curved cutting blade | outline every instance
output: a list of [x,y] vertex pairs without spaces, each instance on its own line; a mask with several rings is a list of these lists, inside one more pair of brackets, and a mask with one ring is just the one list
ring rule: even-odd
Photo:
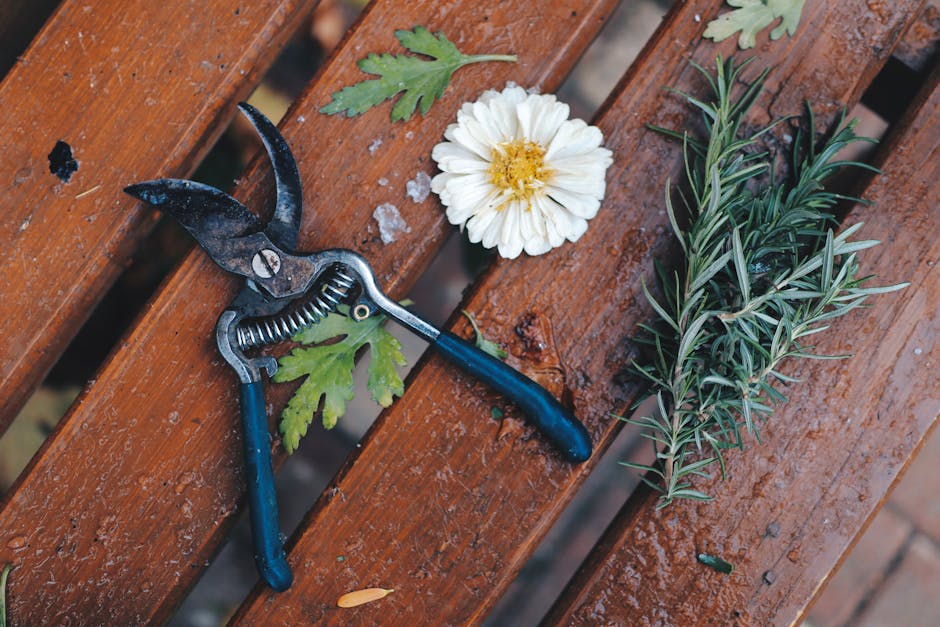
[[293,251],[296,247],[300,226],[302,211],[302,191],[300,177],[296,162],[288,145],[273,123],[251,105],[243,102],[237,105],[259,134],[272,164],[276,185],[276,204],[272,219],[265,229],[265,233],[277,246],[286,251]]
[[221,265],[231,253],[225,242],[263,230],[258,218],[236,199],[211,186],[192,181],[175,179],[160,179],[130,185],[123,190],[130,195],[151,204],[173,217],[183,225],[214,260]]

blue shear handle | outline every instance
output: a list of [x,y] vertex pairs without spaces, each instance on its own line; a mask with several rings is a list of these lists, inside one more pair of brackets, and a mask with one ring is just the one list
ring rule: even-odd
[[502,362],[451,333],[442,332],[433,345],[441,354],[461,369],[485,382],[515,402],[527,415],[530,421],[572,462],[584,462],[590,457],[592,450],[591,439],[585,427],[552,396],[541,386]]
[[262,381],[241,384],[241,410],[249,512],[257,570],[266,584],[276,591],[280,592],[289,588],[294,578],[286,561],[280,534],[268,426]]

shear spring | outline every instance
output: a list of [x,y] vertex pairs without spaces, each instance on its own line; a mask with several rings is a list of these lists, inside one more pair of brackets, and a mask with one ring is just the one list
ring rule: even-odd
[[318,323],[338,306],[356,283],[355,279],[338,268],[333,268],[317,295],[293,310],[271,318],[255,320],[244,323],[237,328],[236,336],[237,344],[242,351],[254,347],[277,343],[287,339],[305,328]]

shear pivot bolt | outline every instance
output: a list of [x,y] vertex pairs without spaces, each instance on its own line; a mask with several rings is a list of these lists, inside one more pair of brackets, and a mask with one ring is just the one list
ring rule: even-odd
[[281,265],[281,260],[275,251],[268,249],[264,249],[254,255],[252,262],[252,270],[259,278],[269,278],[275,275],[279,272]]

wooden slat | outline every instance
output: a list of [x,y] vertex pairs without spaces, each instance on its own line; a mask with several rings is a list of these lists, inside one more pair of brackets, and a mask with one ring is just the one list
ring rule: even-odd
[[[432,357],[413,371],[408,392],[371,428],[356,459],[347,465],[307,517],[289,549],[297,577],[292,589],[279,595],[258,587],[236,616],[235,624],[257,624],[274,615],[288,624],[420,624],[430,619],[439,624],[477,624],[488,612],[593,465],[571,466],[550,450],[498,396]],[[652,275],[652,259],[673,250],[662,201],[667,175],[676,180],[681,164],[678,148],[643,127],[647,122],[681,129],[699,118],[664,86],[700,93],[704,87],[688,58],[712,66],[719,47],[700,38],[705,23],[718,12],[721,1],[679,3],[630,71],[599,121],[615,156],[604,206],[581,241],[542,257],[496,263],[476,285],[465,306],[477,316],[490,338],[506,344],[518,365],[544,382],[555,394],[570,403],[595,437],[595,462],[619,429],[610,412],[624,412],[637,391],[617,376],[627,364],[628,337],[650,313],[640,292],[640,280]],[[846,105],[855,102],[920,6],[919,2],[901,2],[875,16],[862,1],[808,4],[797,36],[761,48],[759,64],[776,66],[755,113],[758,120],[801,111],[805,98],[825,109],[819,121],[830,120]],[[395,593],[378,602],[347,611],[334,607],[342,592],[370,586],[393,588]],[[490,417],[494,404],[507,411],[501,424]],[[859,36],[845,39],[848,27]],[[720,598],[707,601],[722,608]],[[469,332],[462,321],[457,332]]]
[[[789,402],[764,427],[764,443],[729,456],[730,479],[705,486],[717,498],[713,504],[676,506],[655,512],[655,496],[644,490],[625,506],[547,619],[548,624],[729,623],[764,625],[795,623],[805,615],[808,605],[880,506],[886,494],[926,438],[940,414],[935,368],[940,358],[940,284],[938,276],[940,217],[936,208],[940,202],[940,95],[936,73],[912,116],[884,149],[883,173],[864,195],[876,204],[854,209],[848,222],[865,222],[861,235],[883,240],[882,246],[862,253],[864,269],[878,274],[881,281],[910,280],[912,285],[900,294],[874,298],[873,309],[854,312],[817,341],[819,353],[856,355],[847,362],[803,362],[792,373],[806,382],[788,387]],[[715,553],[736,564],[732,576],[721,575],[696,562],[697,552]]]
[[[0,137],[4,137],[4,150],[0,152],[0,177],[5,183],[0,208],[0,239],[9,266],[0,275],[0,368],[0,435],[33,389],[38,385],[95,304],[125,264],[135,244],[152,224],[156,213],[136,207],[121,190],[129,181],[161,175],[186,175],[230,116],[231,104],[246,95],[303,16],[313,10],[314,0],[269,0],[240,7],[221,0],[195,5],[188,1],[150,2],[141,0],[95,3],[69,0],[63,3],[0,85]],[[50,172],[48,156],[59,139],[69,144],[79,167],[66,184]]]
[[[0,561],[20,564],[10,582],[13,624],[55,623],[70,615],[113,625],[164,619],[223,540],[242,493],[236,378],[218,355],[212,338],[216,317],[234,293],[235,283],[197,250],[184,261],[125,340],[7,496],[0,514]],[[281,125],[301,168],[307,208],[300,250],[345,245],[362,251],[374,265],[379,282],[399,295],[414,281],[450,231],[432,198],[417,205],[405,195],[405,183],[419,172],[431,172],[428,155],[460,102],[475,97],[485,86],[502,85],[508,80],[554,90],[612,10],[612,0],[587,0],[565,3],[438,2],[373,2],[357,27]],[[363,78],[354,62],[370,51],[398,50],[393,30],[418,24],[443,31],[466,52],[524,52],[519,64],[482,64],[463,68],[427,118],[391,125],[388,104],[354,120],[317,114],[334,90]],[[413,231],[392,245],[382,245],[372,211],[384,201],[396,204]],[[264,207],[270,191],[270,166],[265,161],[250,169],[237,195],[253,207]],[[269,404],[275,413],[287,394],[287,386],[269,386]],[[161,174],[129,168],[121,174],[125,182]]]

